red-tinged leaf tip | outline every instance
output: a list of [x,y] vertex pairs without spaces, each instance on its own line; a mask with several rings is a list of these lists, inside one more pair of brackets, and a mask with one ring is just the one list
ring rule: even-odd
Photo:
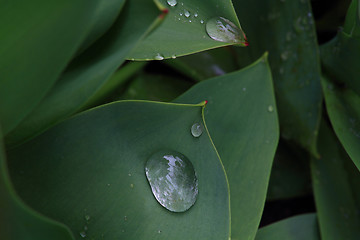
[[244,44],[245,46],[249,46],[249,45],[248,41],[245,41]]
[[169,10],[165,8],[165,9],[162,10],[162,14],[159,15],[159,18],[162,19],[168,14]]
[[206,101],[205,99],[205,106],[208,102],[207,99]]

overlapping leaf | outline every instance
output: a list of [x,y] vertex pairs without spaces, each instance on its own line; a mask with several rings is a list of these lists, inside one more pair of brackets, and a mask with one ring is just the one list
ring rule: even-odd
[[1,1],[0,18],[1,23],[0,33],[1,37],[0,42],[0,116],[4,134],[5,135],[10,131],[36,106],[49,90],[68,63],[85,37],[88,32],[89,26],[87,24],[92,17],[98,5],[98,1],[92,0],[88,1],[84,0],[74,2],[70,0],[59,1],[55,3],[44,0],[26,1],[14,0],[16,1]]
[[234,0],[234,5],[237,12],[242,18],[242,24],[246,30],[250,46],[246,48],[238,48],[239,54],[239,61],[245,65],[257,58],[265,51],[269,51],[269,60],[273,76],[282,136],[286,139],[295,141],[315,155],[316,155],[316,143],[317,131],[320,118],[321,103],[322,99],[320,81],[320,68],[317,43],[315,35],[315,31],[314,22],[310,6],[310,1],[290,1],[268,0],[264,1],[260,0],[253,1],[239,0]]
[[335,136],[329,127],[326,122],[322,122],[319,138],[319,151],[321,155],[321,159],[313,159],[311,166],[315,199],[318,215],[321,234],[323,240],[330,240],[345,239],[354,240],[359,238],[360,234],[360,218],[359,214],[360,208],[360,192],[358,191],[360,182],[360,174],[338,142]]
[[291,240],[320,240],[319,232],[317,224],[316,214],[308,214],[304,215],[301,215],[289,218],[275,223],[260,229],[256,236],[256,240],[278,240],[282,239]]
[[98,91],[102,91],[102,87],[110,77],[125,60],[126,56],[144,34],[153,20],[156,18],[157,13],[155,5],[151,1],[145,0],[132,0],[127,2],[120,16],[109,32],[104,36],[94,45],[73,61],[53,88],[31,114],[8,136],[6,140],[8,144],[14,144],[32,136],[75,113],[88,104],[88,101],[94,102],[92,98]]
[[272,163],[278,141],[279,133],[276,110],[271,74],[268,64],[266,54],[255,63],[243,70],[202,82],[196,85],[175,101],[190,103],[205,99],[209,101],[205,111],[205,117],[209,131],[222,159],[229,180],[231,204],[231,227],[232,231],[231,240],[254,239],[260,221],[265,200]]

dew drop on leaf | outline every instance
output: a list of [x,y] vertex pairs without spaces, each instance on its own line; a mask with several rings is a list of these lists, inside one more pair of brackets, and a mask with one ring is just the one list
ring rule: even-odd
[[83,238],[87,237],[86,236],[86,234],[83,230],[83,232],[80,232],[80,236]]
[[190,12],[186,10],[184,10],[184,13],[185,17],[188,17],[186,18],[190,17]]
[[232,22],[229,20],[225,18],[221,17],[215,17],[207,21],[206,26],[206,31],[210,38],[217,41],[231,43],[237,43],[241,44],[245,46],[246,45],[246,41],[244,32]]
[[154,59],[157,60],[162,60],[165,58],[163,56],[158,53],[159,54],[155,55]]
[[275,111],[274,110],[273,106],[271,105],[268,106],[268,111],[271,112]]
[[167,0],[168,5],[172,6],[173,7],[177,5],[177,0]]
[[203,129],[202,125],[199,123],[194,123],[191,128],[191,132],[192,136],[196,137],[200,137],[202,135]]
[[153,194],[157,201],[164,207],[170,211],[175,212],[183,212],[187,210],[192,206],[193,206],[197,198],[198,192],[198,182],[195,171],[192,164],[189,159],[179,152],[168,150],[161,150],[151,155],[146,163],[145,170],[146,176],[151,188]]

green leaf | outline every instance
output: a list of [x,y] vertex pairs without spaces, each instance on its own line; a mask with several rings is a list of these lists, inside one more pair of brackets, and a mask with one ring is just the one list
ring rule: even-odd
[[350,89],[346,88],[340,88],[336,85],[332,83],[324,77],[322,80],[324,94],[327,111],[328,112],[331,123],[334,128],[336,134],[346,151],[349,155],[359,170],[360,170],[360,96]]
[[312,159],[311,166],[316,207],[317,208],[321,235],[323,240],[328,240],[347,239],[351,240],[359,239],[360,233],[360,218],[359,214],[360,210],[360,192],[358,191],[360,182],[360,174],[347,155],[325,121],[321,125],[318,145],[321,159]]
[[91,20],[91,29],[87,35],[86,39],[83,41],[82,45],[78,51],[80,53],[92,44],[98,39],[105,33],[106,33],[117,18],[121,10],[125,3],[125,0],[109,0],[105,1],[100,1],[100,2],[92,19]]
[[[83,239],[79,234],[86,235],[88,239],[137,239],[141,240],[162,239],[201,239],[228,240],[230,219],[228,185],[222,164],[206,129],[198,139],[191,135],[190,128],[196,122],[206,125],[202,117],[204,103],[196,105],[172,104],[138,101],[124,101],[103,106],[86,112],[63,122],[21,146],[9,152],[9,170],[15,186],[23,200],[32,207],[42,213],[67,225],[72,231],[77,239]],[[183,213],[170,212],[159,204],[153,195],[145,174],[145,164],[150,156],[162,149],[176,151],[186,156],[193,164],[198,180],[199,193],[195,204],[187,211]]]
[[264,1],[260,0],[251,1],[245,0],[234,1],[235,8],[242,20],[242,24],[247,31],[248,40],[250,44],[248,48],[237,48],[240,62],[245,65],[257,58],[265,51],[269,51],[269,60],[274,80],[275,90],[282,137],[291,140],[295,141],[314,155],[317,155],[316,145],[316,141],[320,116],[322,99],[320,81],[320,68],[317,41],[315,35],[315,28],[310,5],[310,1],[292,1],[268,0]]
[[[209,0],[205,1],[199,0],[192,0],[172,1],[177,3],[174,7],[170,6],[166,0],[156,0],[159,8],[165,12],[159,17],[164,19],[160,25],[149,34],[135,49],[128,57],[129,59],[142,60],[150,60],[177,57],[214,48],[230,45],[239,44],[245,45],[245,35],[242,30],[231,2],[231,0]],[[213,40],[208,34],[206,30],[207,24],[211,22],[214,17],[219,20],[219,16],[227,19],[234,24],[233,29],[238,28],[230,32],[232,36],[234,32],[240,34],[234,40],[239,41],[235,43],[230,41],[224,42]],[[227,30],[225,33],[219,35],[226,35]],[[226,27],[231,25],[229,23]]]
[[136,99],[158,101],[170,101],[177,97],[191,87],[191,83],[177,77],[155,74],[141,74],[130,83],[126,91],[119,97],[122,99]]
[[205,109],[205,119],[215,145],[223,161],[230,185],[231,213],[231,239],[235,240],[242,239],[254,239],[260,221],[265,200],[272,163],[279,137],[279,133],[274,94],[270,69],[265,55],[254,64],[242,70],[202,82],[196,85],[175,101],[188,103],[206,99],[208,103]]
[[360,36],[360,5],[359,0],[352,0],[347,13],[344,25],[344,27],[343,31],[349,35],[359,38]]
[[320,236],[319,236],[317,223],[316,214],[305,214],[285,219],[260,229],[259,230],[256,236],[256,240],[278,240],[282,239],[291,240],[320,240]]
[[272,200],[287,199],[297,197],[304,196],[312,193],[311,184],[311,177],[309,165],[309,154],[297,148],[286,143],[286,141],[280,141],[277,149],[272,168],[271,173],[269,185],[267,195],[267,200]]
[[64,226],[56,222],[49,220],[30,209],[22,203],[16,194],[10,181],[7,169],[5,150],[3,146],[2,135],[0,131],[0,213],[0,238],[6,240],[50,240],[48,239],[57,240],[72,240],[73,238],[68,229]]
[[345,83],[350,87],[358,94],[360,94],[360,83],[359,79],[360,73],[359,65],[360,53],[360,37],[356,38],[348,34],[341,30],[336,37],[331,41],[321,47],[321,58],[325,74],[330,78],[338,82]]
[[233,49],[229,47],[223,47],[202,52],[179,58],[167,60],[163,62],[168,65],[177,70],[183,74],[197,81],[205,80],[212,77],[223,75],[229,73],[238,69],[236,62],[235,53]]
[[124,7],[120,16],[109,32],[104,36],[99,41],[71,63],[53,88],[36,108],[6,139],[7,144],[13,145],[22,141],[38,133],[60,121],[72,115],[94,101],[93,97],[99,90],[101,93],[103,87],[111,76],[124,61],[126,56],[143,35],[156,16],[151,9],[156,7],[151,1],[145,0],[140,1],[128,1]]
[[1,2],[0,17],[1,26],[0,31],[1,38],[0,43],[0,116],[4,134],[5,135],[10,131],[36,106],[49,90],[59,76],[61,72],[66,66],[87,34],[89,27],[87,23],[90,21],[99,2],[94,0],[89,1],[85,0],[75,1],[70,0],[58,1],[55,3],[45,0],[25,1],[18,0],[12,1],[7,0]]

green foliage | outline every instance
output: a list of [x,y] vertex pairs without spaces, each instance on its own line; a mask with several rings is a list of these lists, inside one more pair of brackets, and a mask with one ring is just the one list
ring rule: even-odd
[[[172,239],[207,240],[344,239],[357,240],[360,235],[360,172],[360,71],[360,0],[329,4],[319,18],[314,18],[310,0],[232,0],[117,0],[63,1],[55,3],[45,1],[3,0],[0,10],[0,109],[0,240],[29,240],[122,239],[133,240]],[[172,194],[184,195],[178,182],[186,177],[179,159],[166,155],[162,172],[169,174],[149,184],[145,168],[150,157],[158,152],[178,152],[192,163],[198,184],[191,189],[199,190],[194,205],[184,212],[172,212],[158,202],[160,198],[178,206],[184,198],[175,204]],[[305,196],[313,197],[316,207],[312,213],[290,217],[264,227],[260,223],[272,202],[289,200]],[[324,29],[335,29],[337,23],[343,25],[334,38],[324,44],[318,44],[317,38]],[[196,136],[191,129],[195,123],[201,124]],[[335,11],[343,16],[331,17]]]

